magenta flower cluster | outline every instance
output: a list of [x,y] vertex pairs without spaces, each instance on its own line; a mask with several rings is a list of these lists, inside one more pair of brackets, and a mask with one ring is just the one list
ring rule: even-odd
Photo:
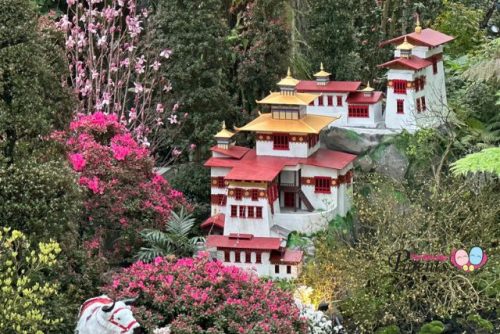
[[306,321],[301,317],[291,294],[280,289],[270,281],[264,282],[254,275],[235,267],[225,266],[220,261],[212,261],[206,253],[196,258],[181,259],[171,262],[163,258],[157,258],[151,263],[137,262],[113,277],[113,282],[104,288],[104,292],[117,298],[139,296],[138,305],[134,310],[134,314],[140,323],[150,330],[170,324],[171,334],[212,333],[281,333],[286,334],[307,333]]
[[71,124],[69,131],[54,133],[52,137],[65,145],[70,164],[79,177],[79,183],[85,190],[85,205],[86,237],[95,249],[96,242],[109,231],[119,232],[119,244],[111,247],[116,250],[132,250],[138,246],[137,233],[144,228],[163,228],[169,217],[171,212],[176,206],[185,205],[185,201],[182,193],[171,188],[165,179],[153,171],[154,162],[149,153],[149,149],[137,143],[125,126],[119,122],[116,115],[97,112],[89,115],[79,114]]

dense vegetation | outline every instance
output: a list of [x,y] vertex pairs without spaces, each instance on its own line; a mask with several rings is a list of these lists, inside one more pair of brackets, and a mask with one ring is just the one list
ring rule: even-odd
[[[74,317],[81,302],[103,290],[118,296],[144,295],[138,313],[149,330],[174,320],[173,333],[196,333],[201,326],[209,332],[251,333],[255,325],[263,332],[285,327],[287,333],[303,330],[290,296],[273,285],[254,280],[203,259],[177,261],[156,256],[190,254],[199,234],[194,226],[209,214],[209,174],[202,166],[222,119],[237,127],[257,113],[256,101],[268,93],[290,65],[296,77],[309,78],[322,61],[335,80],[369,80],[381,90],[385,85],[382,71],[375,66],[390,58],[390,50],[378,47],[380,41],[411,31],[418,11],[423,27],[433,27],[456,38],[445,51],[450,116],[440,129],[406,133],[390,139],[411,161],[403,183],[372,174],[357,173],[355,207],[349,218],[336,220],[328,231],[316,236],[317,256],[306,265],[300,281],[314,288],[313,302],[334,301],[351,331],[390,333],[404,332],[437,333],[446,329],[490,334],[499,330],[499,222],[500,67],[500,40],[492,26],[500,26],[500,16],[494,0],[377,1],[287,0],[266,1],[252,0],[199,1],[179,0],[0,0],[0,260],[0,303],[0,331],[7,333],[66,333],[74,330]],[[424,253],[449,253],[453,248],[483,246],[491,260],[478,274],[466,276],[456,271],[396,272],[386,259],[403,248]],[[188,299],[161,300],[154,288],[165,281],[184,294],[187,282],[192,282]],[[219,302],[233,293],[225,288],[235,285],[254,303],[230,307]],[[174,172],[170,184],[153,172],[153,166],[170,165]],[[142,290],[126,286],[148,270]],[[225,322],[206,310],[225,312]],[[154,264],[129,264],[138,257]],[[20,305],[38,305],[28,314]],[[255,309],[257,316],[251,322],[246,316]],[[277,307],[279,316],[268,322]],[[173,281],[166,272],[186,282]],[[213,274],[222,282],[213,285]]]

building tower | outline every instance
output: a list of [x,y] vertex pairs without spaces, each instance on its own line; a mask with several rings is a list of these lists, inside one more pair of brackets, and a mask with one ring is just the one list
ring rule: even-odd
[[255,150],[232,144],[233,133],[224,128],[216,135],[217,145],[211,148],[213,155],[205,164],[211,171],[212,216],[201,225],[208,231],[207,248],[225,263],[255,270],[259,275],[285,278],[296,277],[299,272],[303,255],[301,251],[286,248],[286,239],[291,231],[312,233],[325,228],[330,220],[337,215],[345,215],[350,208],[350,195],[352,191],[352,172],[354,155],[319,148],[319,132],[336,118],[307,114],[307,106],[320,95],[297,92],[297,81],[288,69],[287,76],[278,83],[279,92],[273,92],[257,103],[269,109],[268,113],[260,113],[256,119],[236,130],[253,134],[256,141]]
[[387,128],[396,129],[406,129],[411,132],[423,127],[436,126],[440,124],[441,117],[446,111],[447,102],[444,71],[442,56],[444,44],[449,42],[455,38],[428,28],[423,30],[420,24],[418,16],[414,32],[382,42],[381,46],[390,44],[397,45],[394,54],[394,59],[378,66],[388,69],[387,76],[388,81],[386,105],[385,122]]

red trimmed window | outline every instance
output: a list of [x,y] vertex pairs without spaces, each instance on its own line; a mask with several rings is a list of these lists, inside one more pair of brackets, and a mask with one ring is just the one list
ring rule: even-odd
[[415,79],[415,90],[417,93],[420,89],[420,84],[421,80],[419,76],[418,78]]
[[417,98],[416,103],[416,108],[418,113],[420,113],[422,110],[421,103],[421,99],[419,98]]
[[230,251],[225,251],[224,254],[224,261],[227,262],[231,262],[230,259]]
[[259,196],[259,192],[258,189],[252,189],[251,192],[251,197],[252,201],[257,201]]
[[235,205],[231,205],[231,217],[237,217],[237,215],[238,207]]
[[328,107],[329,106],[333,106],[333,96],[327,96]]
[[315,177],[315,193],[331,193],[331,177]]
[[402,99],[398,99],[397,102],[397,114],[404,114],[404,100]]
[[256,209],[255,213],[255,217],[258,218],[262,218],[262,207],[259,206],[254,209]]
[[256,254],[256,258],[255,262],[257,263],[261,263],[262,261],[262,257],[260,252],[257,252]]
[[217,187],[220,188],[225,188],[225,186],[224,177],[217,177]]
[[286,270],[287,270],[287,274],[291,274],[291,266],[289,265],[287,265]]
[[274,134],[273,137],[273,149],[278,150],[289,150],[289,135],[287,134]]
[[240,251],[235,251],[235,262],[238,263],[241,261],[240,256],[240,254],[241,256]]
[[437,59],[433,58],[432,62],[433,70],[433,74],[437,74],[438,72],[438,64]]
[[324,104],[324,100],[323,102],[324,97],[323,96],[319,96],[318,99],[318,104],[319,106],[323,106]]
[[235,199],[237,200],[241,200],[243,195],[243,189],[239,188],[235,188]]
[[308,147],[310,148],[314,147],[317,143],[319,138],[319,135],[311,134],[308,137]]
[[350,105],[349,104],[348,111],[348,115],[349,117],[360,118],[368,118],[369,116],[369,108],[368,106]]
[[341,106],[343,105],[342,96],[337,96],[337,106]]
[[393,83],[394,93],[401,94],[406,94],[407,85],[407,81],[405,80],[393,80]]
[[242,218],[246,218],[246,206],[239,206],[239,217]]
[[421,99],[421,108],[422,112],[425,112],[426,110],[426,101],[425,96],[423,96],[419,99]]
[[247,209],[248,214],[247,212],[248,219],[249,218],[254,218],[255,207],[253,206],[248,206]]
[[275,265],[275,273],[278,274],[279,274],[280,270],[280,266],[279,265]]

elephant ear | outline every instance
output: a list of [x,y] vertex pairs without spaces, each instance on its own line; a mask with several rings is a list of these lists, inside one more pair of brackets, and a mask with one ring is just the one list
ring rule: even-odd
[[137,298],[131,298],[123,300],[122,301],[125,305],[129,306],[130,305],[134,305],[134,304],[137,300],[139,298],[135,297]]
[[109,306],[104,305],[101,309],[103,312],[107,313],[111,311],[111,309],[112,311],[115,305],[115,302],[113,302],[113,304]]

